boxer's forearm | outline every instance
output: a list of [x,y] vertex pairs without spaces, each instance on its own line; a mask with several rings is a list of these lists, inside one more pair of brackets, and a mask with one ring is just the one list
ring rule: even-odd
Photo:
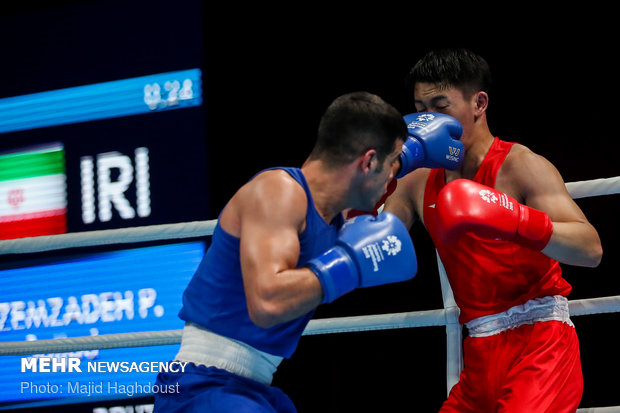
[[547,245],[542,251],[545,255],[562,263],[570,265],[589,267],[597,267],[602,258],[602,249],[600,240],[597,231],[587,222],[553,222],[553,233]]

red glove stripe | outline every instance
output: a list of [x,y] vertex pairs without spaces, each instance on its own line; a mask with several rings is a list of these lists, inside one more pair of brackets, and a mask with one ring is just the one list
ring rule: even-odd
[[545,248],[549,241],[553,232],[553,224],[547,213],[523,205],[519,205],[520,209],[520,216],[519,225],[517,231],[518,236],[515,242],[526,247],[539,251]]

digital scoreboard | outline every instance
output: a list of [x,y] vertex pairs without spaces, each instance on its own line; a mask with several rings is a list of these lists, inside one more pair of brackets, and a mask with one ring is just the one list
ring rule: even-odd
[[202,110],[180,114],[167,112],[182,112],[201,107],[202,102],[201,69],[184,70],[0,99],[0,135],[16,143],[0,152],[0,230],[0,239],[159,223],[180,222],[207,218],[208,209],[206,142]]

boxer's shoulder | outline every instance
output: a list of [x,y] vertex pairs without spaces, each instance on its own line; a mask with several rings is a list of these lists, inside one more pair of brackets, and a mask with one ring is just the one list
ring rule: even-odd
[[250,219],[262,221],[285,220],[295,225],[303,226],[307,208],[307,197],[303,188],[287,171],[275,169],[262,172],[257,175],[238,190],[225,207],[220,217],[220,221],[223,226],[229,224],[232,228],[236,228],[239,233],[242,221]]
[[556,168],[544,157],[538,154],[526,146],[519,144],[514,144],[510,150],[498,171],[496,179],[495,188],[516,198],[523,203],[527,193],[532,192],[532,189],[539,188],[544,188],[543,184],[549,180]]

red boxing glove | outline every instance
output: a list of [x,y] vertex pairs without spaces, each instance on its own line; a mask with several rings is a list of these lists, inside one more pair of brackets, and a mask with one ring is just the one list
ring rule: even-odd
[[453,244],[463,233],[471,232],[483,238],[512,241],[525,247],[540,251],[545,248],[553,232],[553,225],[549,217],[546,213],[518,203],[514,198],[494,189],[466,179],[457,179],[447,184],[439,193],[436,203],[439,235],[446,244]]
[[348,219],[361,215],[369,214],[374,216],[378,216],[378,210],[385,202],[389,195],[391,195],[395,190],[397,186],[397,178],[393,178],[388,184],[386,192],[382,197],[375,205],[372,211],[365,211],[353,209],[349,210],[345,218]]

